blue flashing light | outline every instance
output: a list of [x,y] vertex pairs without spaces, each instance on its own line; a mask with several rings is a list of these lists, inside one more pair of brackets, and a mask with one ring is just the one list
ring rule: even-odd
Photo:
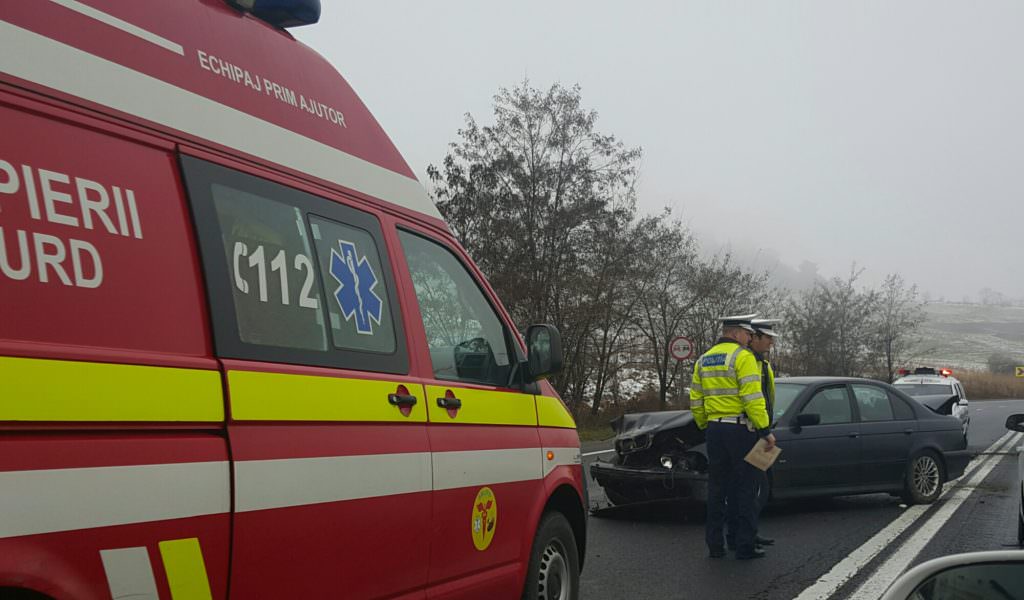
[[321,13],[321,5],[320,0],[227,0],[232,4],[277,27],[286,28],[318,23]]

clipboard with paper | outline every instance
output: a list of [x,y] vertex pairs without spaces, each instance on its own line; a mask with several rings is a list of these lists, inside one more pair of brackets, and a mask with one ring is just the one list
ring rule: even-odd
[[767,443],[765,439],[759,438],[758,440],[744,458],[745,461],[763,471],[767,471],[776,460],[781,452],[781,448],[776,445],[770,450],[766,450]]

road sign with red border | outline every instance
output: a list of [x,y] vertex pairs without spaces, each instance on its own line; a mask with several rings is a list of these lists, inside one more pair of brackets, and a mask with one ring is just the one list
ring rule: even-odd
[[688,338],[683,336],[677,336],[670,342],[669,351],[673,358],[674,358],[678,361],[682,361],[690,358],[693,356],[694,352],[693,342]]

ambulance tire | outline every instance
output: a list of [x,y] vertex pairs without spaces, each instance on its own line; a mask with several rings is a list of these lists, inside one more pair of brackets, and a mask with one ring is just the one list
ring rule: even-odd
[[34,591],[18,588],[14,588],[0,587],[0,600],[52,600],[50,597]]
[[579,558],[574,533],[566,517],[559,512],[546,512],[542,517],[533,544],[522,600],[579,600]]

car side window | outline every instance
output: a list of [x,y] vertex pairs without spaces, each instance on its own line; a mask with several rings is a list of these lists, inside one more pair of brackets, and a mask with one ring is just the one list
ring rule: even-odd
[[869,385],[861,385],[853,384],[852,388],[860,416],[861,421],[865,422],[888,421],[894,420],[893,408],[888,395],[883,389]]
[[900,421],[911,420],[916,418],[913,408],[908,404],[906,400],[895,393],[889,391],[888,395],[893,409],[895,419]]
[[395,287],[378,218],[372,214],[283,185],[185,155],[180,158],[199,239],[203,270],[210,304],[216,354],[222,357],[392,373],[408,373],[408,363],[401,321],[393,297]]
[[820,425],[829,424],[848,423],[853,421],[850,403],[844,386],[822,388],[816,392],[800,412],[804,414],[820,414]]
[[439,379],[478,383],[504,387],[508,385],[512,367],[505,328],[471,274],[453,253],[443,246],[413,233],[400,230],[399,235],[409,268],[424,325],[434,376]]

